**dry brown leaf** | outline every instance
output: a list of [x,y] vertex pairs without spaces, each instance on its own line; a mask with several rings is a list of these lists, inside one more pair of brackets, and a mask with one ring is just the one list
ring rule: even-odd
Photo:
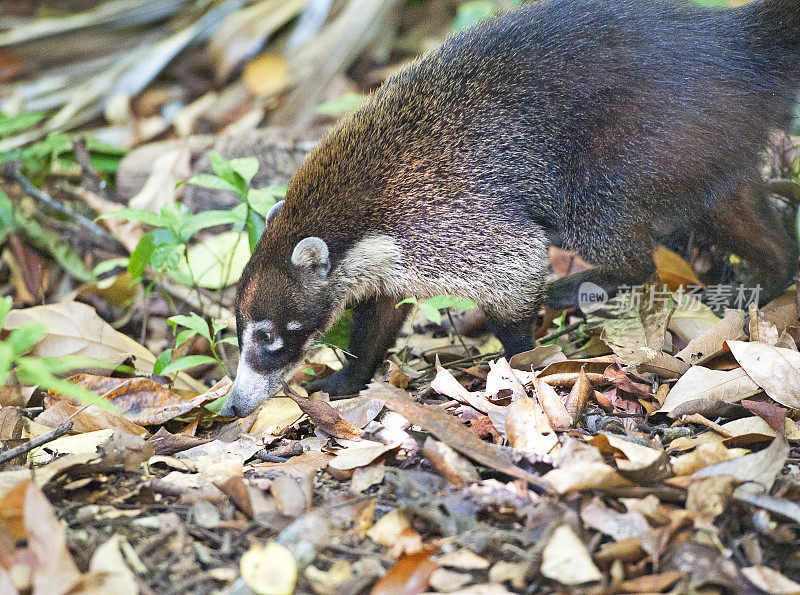
[[[203,394],[187,398],[155,382],[149,378],[138,377],[134,378],[113,378],[89,374],[78,374],[69,378],[69,381],[99,395],[118,409],[124,417],[139,425],[154,425],[164,423],[205,403],[212,401],[219,396],[218,391],[207,391]],[[65,400],[75,406],[81,406],[78,401],[50,392],[48,398],[50,403]],[[231,384],[229,379],[226,387],[229,389]]]
[[474,466],[466,459],[445,443],[435,440],[429,436],[425,441],[423,447],[423,454],[430,462],[434,469],[452,485],[460,488],[480,481],[480,476]]
[[401,446],[399,442],[387,444],[364,440],[357,443],[353,444],[338,452],[334,458],[328,463],[329,467],[340,470],[350,470],[370,464],[386,453]]
[[564,404],[567,412],[572,420],[578,420],[581,416],[590,396],[594,393],[593,388],[584,369],[582,369],[578,380],[573,387]]
[[[117,331],[96,314],[94,309],[87,305],[77,302],[65,302],[19,310],[12,310],[5,319],[3,329],[10,330],[32,322],[43,324],[48,328],[48,333],[29,353],[34,356],[59,358],[66,356],[77,356],[95,359],[117,366],[133,355],[136,372],[148,377],[152,372],[155,356],[147,349],[129,337]],[[202,393],[208,389],[203,384],[184,373],[179,373],[175,384],[177,388],[189,389]]]
[[[536,391],[536,397],[552,428],[561,430],[571,428],[575,418],[571,416],[561,398],[552,386],[542,380],[537,378],[535,381]],[[579,384],[576,382],[575,387]]]
[[276,435],[281,435],[284,431],[302,418],[304,414],[298,405],[291,399],[287,397],[275,397],[270,399],[261,406],[249,432],[255,436]]
[[529,351],[514,355],[508,362],[512,369],[528,372],[545,367],[552,363],[568,360],[562,349],[559,345],[540,345]]
[[406,392],[385,383],[374,383],[368,386],[367,396],[382,400],[389,409],[398,413],[415,425],[421,426],[439,440],[446,443],[460,453],[483,465],[514,477],[521,479],[550,492],[551,487],[534,475],[516,466],[479,438],[456,418],[437,407],[417,403],[411,400]]
[[773,595],[797,595],[800,591],[800,583],[791,580],[779,572],[767,566],[753,566],[740,569],[743,575],[754,585],[764,592]]
[[479,556],[467,548],[462,548],[442,555],[436,556],[435,560],[440,566],[450,568],[455,568],[463,570],[484,570],[490,568],[490,562],[485,558]]
[[143,427],[114,412],[100,408],[94,405],[84,406],[76,406],[67,401],[57,401],[36,417],[35,421],[54,428],[72,416],[73,428],[73,433],[82,433],[111,428],[119,428],[137,436],[148,437],[150,433]]
[[678,407],[692,401],[706,398],[710,398],[729,403],[736,403],[758,393],[761,389],[742,368],[726,371],[718,371],[699,366],[692,366],[687,373],[680,378],[669,392],[659,412],[670,413]]
[[650,448],[609,433],[601,433],[586,441],[604,452],[613,453],[620,474],[640,484],[648,484],[672,475],[669,466],[669,457],[665,451]]
[[410,527],[410,523],[407,517],[399,509],[392,509],[387,514],[382,517],[371,527],[366,532],[366,536],[377,543],[386,547],[391,547],[397,542],[402,532]]
[[675,357],[693,365],[702,365],[724,350],[726,341],[734,341],[744,338],[744,310],[726,310],[724,318],[700,335],[691,340],[685,347],[675,354]]
[[624,581],[616,586],[621,592],[628,593],[663,593],[683,577],[685,573],[678,571],[667,571],[667,572],[639,577]]
[[299,394],[288,385],[284,383],[284,394],[291,398],[319,429],[334,437],[344,439],[359,439],[362,434],[360,429],[342,417],[341,413],[327,402],[320,400],[311,401]]
[[386,595],[407,594],[411,595],[427,591],[431,575],[440,567],[430,559],[430,552],[423,551],[405,556],[399,559],[395,565],[389,569],[385,576],[375,584],[371,591],[371,595]]
[[[135,576],[126,563],[121,551],[124,538],[119,534],[115,534],[99,546],[92,555],[89,566],[90,576],[83,579],[84,583],[82,592],[91,593],[95,588],[94,592],[101,593],[105,592],[117,595],[138,595],[139,587]],[[87,578],[90,582],[86,584]]]
[[572,529],[567,525],[560,525],[553,533],[543,550],[542,556],[541,573],[548,578],[568,586],[577,586],[602,580],[603,575],[595,565],[585,546]]
[[278,54],[266,53],[259,56],[250,61],[246,66],[243,73],[242,80],[249,91],[253,94],[260,97],[268,97],[284,89],[288,82],[289,76],[287,65],[284,59]]
[[477,393],[471,393],[457,381],[451,373],[440,365],[437,356],[437,374],[430,386],[433,390],[450,398],[466,404],[483,413],[487,413],[496,407],[494,404],[490,403],[486,397]]
[[673,471],[678,476],[683,476],[690,475],[710,465],[740,457],[748,453],[748,451],[740,448],[732,449],[725,447],[723,443],[719,441],[714,441],[700,445],[692,452],[673,458],[671,462]]
[[608,507],[598,498],[595,498],[581,508],[580,515],[585,525],[601,532],[611,537],[616,541],[620,541],[638,536],[650,530],[650,526],[642,514],[638,512],[630,512],[622,513]]
[[242,578],[248,587],[255,593],[274,595],[289,595],[294,592],[297,579],[297,566],[294,556],[286,547],[274,542],[269,542],[263,545],[255,544],[240,558],[240,570]]
[[789,349],[774,347],[761,343],[734,341],[728,341],[727,344],[736,360],[747,373],[749,377],[765,391],[770,398],[783,405],[793,409],[800,408],[800,353]]
[[682,287],[687,289],[691,287],[705,287],[694,272],[691,267],[681,256],[660,244],[653,252],[653,258],[659,278],[668,286],[671,291],[677,291]]
[[507,408],[505,427],[506,435],[510,445],[515,448],[541,456],[549,454],[558,443],[558,437],[550,424],[547,416],[536,399],[525,397],[511,403]]
[[511,392],[512,400],[527,398],[527,393],[519,380],[505,358],[501,358],[494,362],[489,362],[490,369],[486,381],[486,391],[487,395],[494,397],[503,391],[507,390]]
[[760,451],[706,467],[695,473],[692,477],[710,477],[718,475],[730,475],[745,483],[737,489],[737,492],[752,493],[768,492],[782,469],[788,456],[789,450],[788,442],[782,437],[777,437],[770,446]]

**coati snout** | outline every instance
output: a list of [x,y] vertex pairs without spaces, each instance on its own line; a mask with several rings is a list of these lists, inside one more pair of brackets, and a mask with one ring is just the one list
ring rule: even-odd
[[[318,332],[326,330],[349,300],[356,303],[347,366],[320,386],[333,394],[354,394],[369,381],[401,326],[407,311],[394,305],[410,294],[422,299],[444,293],[474,300],[486,313],[509,354],[531,347],[530,322],[542,300],[548,265],[548,237],[559,237],[562,247],[574,250],[597,267],[579,280],[605,285],[641,283],[653,269],[651,254],[662,228],[702,231],[762,270],[769,285],[783,289],[797,268],[797,242],[763,207],[759,167],[771,130],[789,124],[800,81],[800,1],[760,0],[735,9],[713,9],[673,0],[542,0],[458,34],[390,80],[321,142],[290,182],[285,202],[272,216],[240,283],[237,304],[241,360],[235,388],[222,413],[245,415],[278,389],[280,377],[298,363]],[[571,288],[558,294],[569,301]]]

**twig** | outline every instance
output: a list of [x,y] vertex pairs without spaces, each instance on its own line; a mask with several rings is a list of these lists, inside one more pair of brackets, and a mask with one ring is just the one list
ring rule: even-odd
[[65,421],[52,430],[46,433],[34,438],[23,444],[0,453],[0,465],[5,463],[31,451],[32,450],[41,446],[69,433],[73,427],[73,421]]
[[571,332],[578,329],[584,321],[578,321],[562,328],[538,340],[536,344],[543,344],[547,342],[551,341]]
[[86,137],[81,137],[74,140],[73,145],[73,149],[81,171],[83,186],[93,192],[106,198],[104,185],[103,181],[96,172],[91,162],[91,157],[87,145]]
[[25,193],[48,208],[61,214],[71,219],[93,234],[115,245],[121,245],[118,239],[100,226],[81,214],[77,213],[67,206],[49,196],[48,194],[34,187],[31,182],[16,169],[10,166],[3,169],[3,174],[12,179],[21,185]]

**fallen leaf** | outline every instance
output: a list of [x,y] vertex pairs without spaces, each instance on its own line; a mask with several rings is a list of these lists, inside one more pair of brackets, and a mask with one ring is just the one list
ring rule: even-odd
[[650,530],[650,526],[642,514],[638,512],[631,512],[621,513],[606,506],[599,498],[595,498],[581,508],[580,515],[585,525],[609,536],[618,541],[638,536]]
[[691,477],[709,477],[719,475],[730,475],[745,483],[737,489],[737,493],[752,493],[769,492],[777,476],[781,471],[788,456],[789,450],[788,442],[782,437],[777,437],[770,446],[758,452],[746,455],[706,467],[694,473]]
[[98,547],[92,555],[89,565],[90,572],[100,576],[99,584],[95,585],[99,592],[108,592],[117,595],[136,595],[140,590],[135,576],[126,563],[120,549],[124,540],[120,534],[115,534]]
[[685,348],[678,352],[675,357],[693,365],[702,365],[716,356],[725,349],[725,342],[733,340],[739,340],[745,337],[743,328],[745,316],[743,310],[727,310],[723,319],[718,322],[688,343]]
[[[554,388],[541,379],[537,378],[534,383],[536,388],[536,397],[552,428],[562,430],[572,427],[575,419],[568,411],[565,404]],[[581,384],[581,391],[586,387],[581,383],[583,382],[580,375],[578,380],[572,388]],[[588,383],[588,377],[582,372],[583,377]]]
[[671,291],[677,291],[682,287],[686,289],[693,287],[705,287],[694,272],[691,267],[681,256],[660,244],[653,252],[653,258],[659,278],[668,286]]
[[536,347],[532,350],[514,355],[509,361],[510,368],[528,372],[543,368],[552,363],[568,360],[560,345],[541,345]]
[[245,583],[253,592],[259,595],[289,595],[294,592],[297,576],[297,566],[293,555],[287,548],[274,542],[269,542],[263,545],[252,545],[249,550],[242,555],[240,562],[240,572]]
[[486,381],[486,391],[487,395],[494,397],[503,391],[510,391],[512,400],[527,398],[527,393],[505,358],[501,358],[494,362],[489,362],[490,369]]
[[371,527],[366,532],[366,536],[380,545],[387,547],[393,546],[399,538],[401,533],[410,527],[410,523],[408,519],[402,512],[397,509],[393,509],[382,517]]
[[584,369],[582,369],[578,380],[573,387],[564,404],[567,412],[573,421],[581,418],[582,414],[590,395],[593,395],[593,388]]
[[430,559],[430,553],[425,551],[403,556],[386,574],[370,591],[371,595],[415,595],[426,591],[432,574],[440,567]]
[[463,570],[484,570],[490,568],[490,562],[486,559],[465,548],[464,548],[445,554],[441,555],[435,557],[435,562],[443,567],[451,568],[455,568]]
[[466,459],[445,443],[435,440],[429,436],[425,441],[423,447],[423,453],[437,472],[441,475],[452,485],[456,487],[463,487],[480,481],[480,476],[474,466]]
[[800,353],[789,349],[774,347],[761,343],[734,341],[728,341],[727,344],[736,360],[753,380],[766,392],[768,396],[779,403],[792,409],[800,408]]
[[758,393],[761,389],[742,368],[726,371],[716,371],[698,365],[690,368],[675,384],[669,392],[659,412],[670,413],[678,407],[692,401],[708,398],[730,403],[737,403],[744,399]]
[[603,575],[594,563],[584,544],[568,525],[560,525],[555,530],[545,546],[542,553],[541,573],[548,578],[568,586],[577,586],[602,580]]
[[546,415],[536,399],[525,397],[511,403],[507,408],[507,415],[505,425],[506,434],[510,445],[515,448],[542,456],[549,454],[558,443],[558,437],[550,424]]
[[684,573],[679,571],[667,571],[667,572],[639,577],[624,581],[616,586],[621,592],[628,593],[660,593],[664,592],[671,587],[684,576]]
[[400,446],[399,442],[395,443],[385,444],[378,442],[363,440],[344,449],[338,452],[334,458],[329,461],[328,466],[339,470],[349,470],[368,465],[390,450],[396,449]]
[[[43,324],[48,328],[48,332],[28,354],[44,358],[60,358],[66,356],[78,356],[107,362],[113,366],[118,365],[133,356],[136,372],[148,377],[152,372],[156,357],[147,349],[127,336],[117,331],[96,314],[94,309],[87,305],[77,302],[66,302],[34,307],[22,310],[12,310],[4,320],[3,329],[11,330],[32,322]],[[203,384],[184,373],[179,373],[176,378],[176,386],[202,393],[208,389]]]
[[741,569],[742,574],[755,586],[766,593],[773,595],[797,595],[800,591],[800,583],[791,580],[779,572],[766,566],[751,566],[742,568]]
[[430,386],[433,390],[450,398],[466,404],[483,413],[487,413],[497,406],[488,401],[486,397],[479,394],[470,392],[459,383],[451,373],[440,365],[437,357],[437,374]]
[[255,436],[274,435],[280,435],[288,428],[293,425],[303,417],[303,413],[295,401],[287,397],[273,397],[261,406],[249,432]]
[[479,438],[459,421],[441,409],[433,406],[416,403],[409,398],[406,392],[384,383],[369,384],[367,396],[383,400],[388,408],[400,414],[413,424],[423,427],[441,441],[446,443],[460,453],[481,464],[511,476],[521,479],[548,491],[550,487],[536,476],[516,466]]
[[341,413],[325,401],[319,400],[313,401],[303,397],[284,383],[284,394],[291,398],[319,429],[336,438],[349,439],[357,439],[361,437],[361,430],[357,427],[342,417]]
[[143,427],[114,412],[93,405],[79,406],[72,405],[69,401],[63,400],[54,403],[35,418],[35,422],[55,428],[70,417],[73,424],[73,433],[91,432],[111,428],[119,428],[131,434],[147,437],[151,434]]
[[282,90],[288,82],[288,70],[285,60],[279,55],[268,53],[260,56],[250,61],[246,66],[243,73],[242,80],[250,92],[257,96],[268,97]]

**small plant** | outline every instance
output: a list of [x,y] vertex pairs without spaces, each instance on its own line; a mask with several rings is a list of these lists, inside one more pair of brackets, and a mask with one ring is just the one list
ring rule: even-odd
[[[25,324],[11,331],[5,339],[0,342],[0,377],[5,383],[9,381],[16,384],[35,385],[42,389],[55,391],[65,396],[76,398],[84,402],[90,402],[104,408],[110,408],[110,405],[88,390],[59,377],[59,375],[86,365],[96,365],[100,362],[74,357],[44,358],[26,355],[47,333],[46,325],[33,322]],[[10,299],[0,299],[0,327],[12,308]]]
[[[202,355],[189,355],[171,361],[174,349],[168,349],[161,353],[154,364],[154,374],[167,376],[189,368],[204,364],[218,364],[227,371],[227,367],[218,353],[220,344],[229,344],[236,345],[237,341],[235,337],[217,338],[220,333],[227,328],[227,324],[216,322],[208,323],[193,311],[190,315],[177,315],[168,319],[169,324],[174,328],[177,333],[175,340],[176,345],[175,349],[198,334],[209,341],[212,356]],[[184,328],[178,333],[178,327]]]
[[408,304],[413,304],[414,308],[412,319],[412,324],[416,317],[416,314],[420,311],[424,313],[430,321],[437,325],[441,325],[442,321],[442,316],[441,312],[445,311],[449,318],[451,308],[458,308],[464,310],[471,310],[476,308],[476,304],[471,300],[461,298],[449,295],[440,295],[421,301],[414,297],[408,297],[394,306],[398,309],[401,305]]
[[[411,322],[412,328],[419,312],[422,311],[430,321],[437,325],[441,325],[442,321],[442,310],[446,314],[454,330],[455,330],[455,324],[452,317],[451,310],[457,308],[464,310],[471,310],[476,308],[476,304],[471,300],[449,295],[439,295],[420,302],[415,296],[407,298],[396,304],[395,309],[405,304],[412,304],[413,308]],[[469,354],[469,349],[460,334],[456,335],[464,350]],[[404,351],[407,355],[408,342],[407,341]]]

